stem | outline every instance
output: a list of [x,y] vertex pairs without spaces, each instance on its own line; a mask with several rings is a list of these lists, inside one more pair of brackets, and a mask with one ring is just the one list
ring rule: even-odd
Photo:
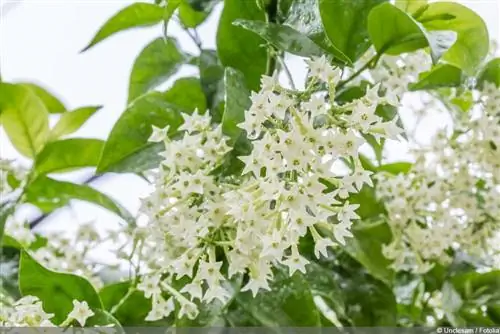
[[[269,23],[276,23],[277,21],[278,4],[278,0],[271,0],[267,7],[266,8],[266,22]],[[266,75],[271,76],[272,76],[276,68],[276,57],[273,53],[269,52],[267,62],[266,71]]]
[[125,296],[115,305],[113,307],[110,311],[110,312],[112,315],[116,313],[118,310],[124,303],[136,290],[135,286],[131,286],[128,290]]
[[367,61],[368,62],[364,65],[357,71],[348,78],[345,80],[340,82],[337,86],[337,90],[339,90],[343,87],[348,83],[353,80],[357,77],[368,68],[371,67],[375,66],[378,61],[382,55],[384,53],[377,53],[377,54]]
[[201,52],[202,50],[202,43],[200,39],[196,30],[195,28],[193,31],[188,30],[190,29],[185,29],[185,31],[191,39],[196,45]]
[[293,78],[289,69],[287,65],[286,64],[285,59],[278,56],[277,58],[287,77],[291,87],[294,90],[296,90],[296,87]]

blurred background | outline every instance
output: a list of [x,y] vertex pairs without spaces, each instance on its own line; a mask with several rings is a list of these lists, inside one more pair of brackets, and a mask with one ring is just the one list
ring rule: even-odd
[[[133,30],[116,35],[84,53],[79,53],[106,20],[122,8],[133,2],[121,0],[0,0],[0,72],[3,80],[9,82],[33,82],[46,88],[63,101],[69,109],[93,105],[103,106],[73,137],[81,137],[105,139],[113,125],[125,108],[127,95],[129,74],[135,58],[146,44],[162,34],[161,26]],[[71,206],[57,210],[36,227],[39,232],[58,230],[70,232],[80,223],[95,221],[98,228],[108,229],[120,223],[115,215],[88,203],[73,201]],[[92,186],[111,196],[135,214],[140,206],[140,198],[150,191],[148,183],[134,175],[108,175],[92,183]],[[491,39],[499,40],[500,34],[500,0],[471,0],[467,1],[456,1],[476,11],[487,23]],[[205,49],[215,49],[216,24],[221,11],[220,3],[205,23],[197,29]],[[193,54],[198,54],[198,48],[176,22],[169,24],[169,35],[177,38],[182,49]],[[4,132],[0,128],[0,154],[1,158],[16,159],[28,165],[27,160],[18,155],[10,144]],[[293,76],[300,82],[305,74],[305,67],[301,59],[292,56],[287,61]],[[92,174],[92,168],[78,172],[58,174],[56,178],[63,180],[81,181]],[[158,89],[167,88],[179,77],[198,75],[195,67],[185,66]],[[405,156],[404,148],[393,144],[386,153],[387,160],[400,160]],[[437,114],[434,118],[426,120],[426,132],[441,125],[443,121]],[[27,208],[18,215],[31,220],[40,214],[35,208]]]

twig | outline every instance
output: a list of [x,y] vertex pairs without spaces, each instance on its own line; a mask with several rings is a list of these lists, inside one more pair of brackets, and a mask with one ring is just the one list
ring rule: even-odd
[[339,90],[345,86],[348,83],[353,80],[357,77],[364,71],[368,68],[375,66],[378,61],[382,55],[382,53],[377,53],[377,54],[367,61],[368,62],[364,65],[357,71],[348,78],[345,80],[340,82],[337,86],[337,90]]
[[287,77],[292,89],[296,91],[296,87],[293,78],[289,69],[284,59],[278,56],[275,57],[277,58]]

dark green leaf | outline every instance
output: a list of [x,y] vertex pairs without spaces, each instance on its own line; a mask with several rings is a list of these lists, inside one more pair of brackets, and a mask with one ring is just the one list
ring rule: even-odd
[[45,176],[40,176],[30,184],[26,191],[26,201],[40,208],[43,212],[47,213],[64,206],[68,204],[70,200],[75,199],[84,201],[95,204],[107,209],[121,217],[129,223],[134,223],[135,219],[128,211],[109,197],[95,189],[85,185],[81,185],[49,178]]
[[481,70],[481,72],[478,77],[478,85],[481,89],[482,88],[485,82],[489,82],[500,88],[500,58],[495,58],[488,62],[485,67]]
[[19,273],[19,286],[23,296],[31,295],[37,297],[42,301],[44,310],[48,313],[54,313],[53,321],[58,324],[65,320],[68,314],[73,308],[73,300],[86,301],[91,309],[101,309],[102,305],[99,296],[89,281],[82,277],[66,273],[60,273],[53,271],[47,269],[34,260],[29,254],[22,250],[21,255]]
[[[395,276],[395,272],[390,268],[391,262],[383,255],[382,250],[383,245],[390,243],[392,239],[392,234],[389,225],[384,222],[361,225],[353,225],[352,233],[355,237],[347,239],[347,244],[346,249],[349,254],[366,268],[371,275],[383,282],[388,286],[391,286]],[[363,201],[361,207],[366,206],[372,203]]]
[[165,81],[169,77],[177,71],[180,66],[186,61],[186,56],[180,51],[176,41],[172,37],[166,40],[163,38],[157,38],[146,46],[137,57],[134,63],[130,77],[128,100],[129,103],[136,98],[154,88]]
[[22,154],[28,157],[33,157],[41,150],[47,139],[49,131],[48,116],[48,112],[42,100],[30,89],[23,85],[17,85],[4,83],[0,83],[0,121],[6,133],[14,147]]
[[21,83],[25,86],[32,90],[43,102],[46,108],[49,113],[64,113],[66,110],[66,108],[59,98],[45,88],[35,84],[31,83]]
[[100,29],[93,38],[91,42],[82,51],[86,51],[96,44],[116,33],[133,28],[151,26],[156,24],[163,20],[165,12],[163,8],[157,5],[148,3],[142,3],[138,2],[128,6],[121,10],[108,20]]
[[[136,290],[131,294],[129,295],[115,311],[114,316],[123,326],[137,326],[145,323],[145,319],[151,308],[151,299],[145,298],[143,292]],[[99,291],[99,294],[105,310],[110,311],[126,296],[132,283],[133,282],[127,281],[111,284],[106,286]]]
[[125,333],[122,328],[120,322],[108,312],[102,309],[93,309],[94,315],[86,320],[85,326],[90,327],[106,327],[111,325],[113,329],[113,333]]
[[307,281],[302,274],[296,273],[291,277],[284,270],[276,270],[274,279],[270,285],[272,290],[270,291],[261,291],[255,298],[248,292],[238,294],[235,301],[240,312],[229,313],[226,317],[233,326],[261,326],[303,327],[314,327],[319,326],[320,322],[319,315],[311,293],[310,287]]
[[45,174],[49,173],[70,171],[76,168],[87,167],[96,167],[99,161],[102,149],[104,146],[104,141],[98,139],[78,138],[68,139],[48,143],[44,148],[37,156],[35,160],[35,171],[40,174]]
[[229,67],[225,71],[224,78],[226,90],[225,95],[225,110],[222,119],[222,129],[224,134],[230,137],[233,143],[235,142],[242,132],[242,130],[236,125],[244,121],[244,115],[246,110],[250,107],[251,103],[249,96],[249,91],[245,85],[243,73]]
[[439,64],[429,71],[421,73],[419,77],[419,81],[417,83],[413,83],[408,86],[411,91],[422,90],[427,90],[439,88],[444,87],[457,87],[461,85],[463,81],[462,71],[458,68],[452,65],[448,64]]
[[220,61],[225,66],[232,67],[242,72],[245,76],[247,86],[252,90],[257,91],[260,85],[260,78],[266,72],[268,56],[266,49],[262,47],[262,39],[253,33],[242,28],[243,27],[233,26],[233,22],[238,19],[256,20],[265,21],[265,13],[259,9],[255,1],[225,0],[217,32],[217,50]]
[[[458,35],[457,42],[444,54],[442,59],[448,63],[461,69],[469,75],[473,75],[477,71],[477,67],[481,64],[488,52],[489,46],[489,38],[487,28],[484,22],[480,16],[470,9],[457,3],[449,2],[441,2],[437,3],[431,3],[418,19],[428,31],[442,30],[455,31]],[[442,14],[454,17],[451,19],[441,19]]]
[[360,58],[367,50],[371,44],[367,29],[367,20],[370,10],[375,6],[387,0],[319,0],[319,9],[324,29],[331,43],[354,62]]
[[224,95],[224,68],[218,58],[215,50],[202,50],[199,57],[199,63],[200,79],[203,91],[205,94],[208,106],[210,110],[213,121],[217,123],[222,122]]
[[303,57],[320,56],[325,52],[321,48],[310,39],[299,32],[288,26],[271,23],[267,23],[260,21],[236,20],[233,24],[244,28],[255,33],[280,50]]
[[[148,161],[160,147],[147,141],[152,132],[152,125],[162,128],[169,126],[169,134],[173,134],[183,122],[181,111],[191,113],[196,108],[205,111],[206,103],[199,81],[192,78],[184,78],[177,81],[170,90],[165,93],[153,92],[148,93],[133,101],[121,116],[112,129],[103,151],[98,167],[98,172],[136,172],[143,167],[157,167],[158,164]],[[136,164],[135,159],[140,159],[140,163]]]
[[79,108],[73,111],[62,114],[60,118],[54,127],[50,132],[50,139],[56,139],[73,133],[79,129],[85,122],[99,110],[103,106],[91,106]]
[[346,55],[339,49],[331,43],[326,34],[322,24],[319,8],[317,0],[295,0],[290,8],[288,17],[284,24],[291,26],[294,29],[308,37],[328,53],[335,57],[334,61],[338,59],[337,63],[351,65],[352,63],[349,57]]
[[368,26],[368,32],[372,42],[379,53],[385,53],[395,55],[416,50],[428,46],[427,39],[423,31],[417,22],[407,14],[390,3],[383,3],[373,8],[369,14],[367,22]]

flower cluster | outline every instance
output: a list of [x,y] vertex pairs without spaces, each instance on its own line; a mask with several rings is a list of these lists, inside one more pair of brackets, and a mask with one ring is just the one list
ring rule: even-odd
[[[44,311],[42,303],[37,297],[29,295],[9,304],[1,303],[0,312],[0,326],[5,327],[55,327],[56,325],[51,320],[55,315]],[[89,307],[86,301],[73,300],[73,308],[63,323],[58,326],[65,326],[70,325],[73,321],[77,321],[80,326],[85,326],[87,319],[93,316],[94,312]]]
[[[262,90],[251,95],[251,106],[245,114],[245,120],[239,126],[254,148],[249,155],[238,157],[244,164],[242,175],[224,177],[212,172],[231,156],[221,127],[213,125],[208,114],[201,115],[196,111],[191,115],[184,115],[183,134],[179,140],[172,140],[167,135],[169,129],[154,128],[150,141],[165,142],[164,163],[154,175],[155,191],[143,201],[142,211],[148,218],[147,226],[141,227],[142,249],[147,255],[149,273],[138,286],[154,303],[147,320],[156,320],[167,316],[176,308],[176,301],[180,305],[178,316],[196,317],[198,311],[196,302],[227,301],[230,297],[230,279],[241,274],[248,274],[248,279],[241,291],[251,291],[255,296],[261,289],[268,290],[275,266],[287,266],[290,275],[297,271],[305,272],[309,261],[299,252],[299,240],[309,233],[315,242],[314,253],[318,257],[327,255],[327,248],[345,244],[345,238],[352,236],[350,229],[353,221],[359,218],[355,211],[360,205],[348,202],[349,194],[357,193],[364,185],[372,186],[371,172],[363,169],[358,157],[360,146],[366,142],[362,134],[370,134],[377,138],[396,139],[402,130],[396,125],[397,119],[384,119],[377,114],[377,106],[398,101],[379,95],[380,85],[372,86],[363,97],[340,107],[334,100],[336,87],[341,79],[341,70],[332,67],[324,56],[308,61],[311,77],[306,91],[294,91],[283,88],[275,76],[262,78]],[[191,281],[178,290],[175,282],[186,276]],[[327,86],[326,91],[314,91],[317,86]],[[228,267],[223,266],[222,258],[227,259]],[[169,298],[165,300],[162,292],[168,292]]]
[[18,165],[15,161],[6,159],[0,158],[0,196],[6,195],[12,192],[22,181],[26,177],[27,171],[22,167]]
[[[479,257],[490,259],[489,266],[500,268],[500,175],[500,149],[497,145],[500,141],[500,90],[491,83],[486,83],[479,93],[477,105],[466,113],[462,113],[462,119],[456,125],[452,132],[439,131],[429,146],[419,148],[414,151],[416,162],[409,173],[395,176],[381,176],[384,182],[379,182],[378,191],[379,196],[384,199],[388,212],[389,223],[393,231],[394,239],[384,250],[386,256],[394,261],[394,267],[398,269],[425,272],[432,268],[434,262],[449,263],[452,259],[449,251],[462,251]],[[462,128],[460,123],[468,124]]]

